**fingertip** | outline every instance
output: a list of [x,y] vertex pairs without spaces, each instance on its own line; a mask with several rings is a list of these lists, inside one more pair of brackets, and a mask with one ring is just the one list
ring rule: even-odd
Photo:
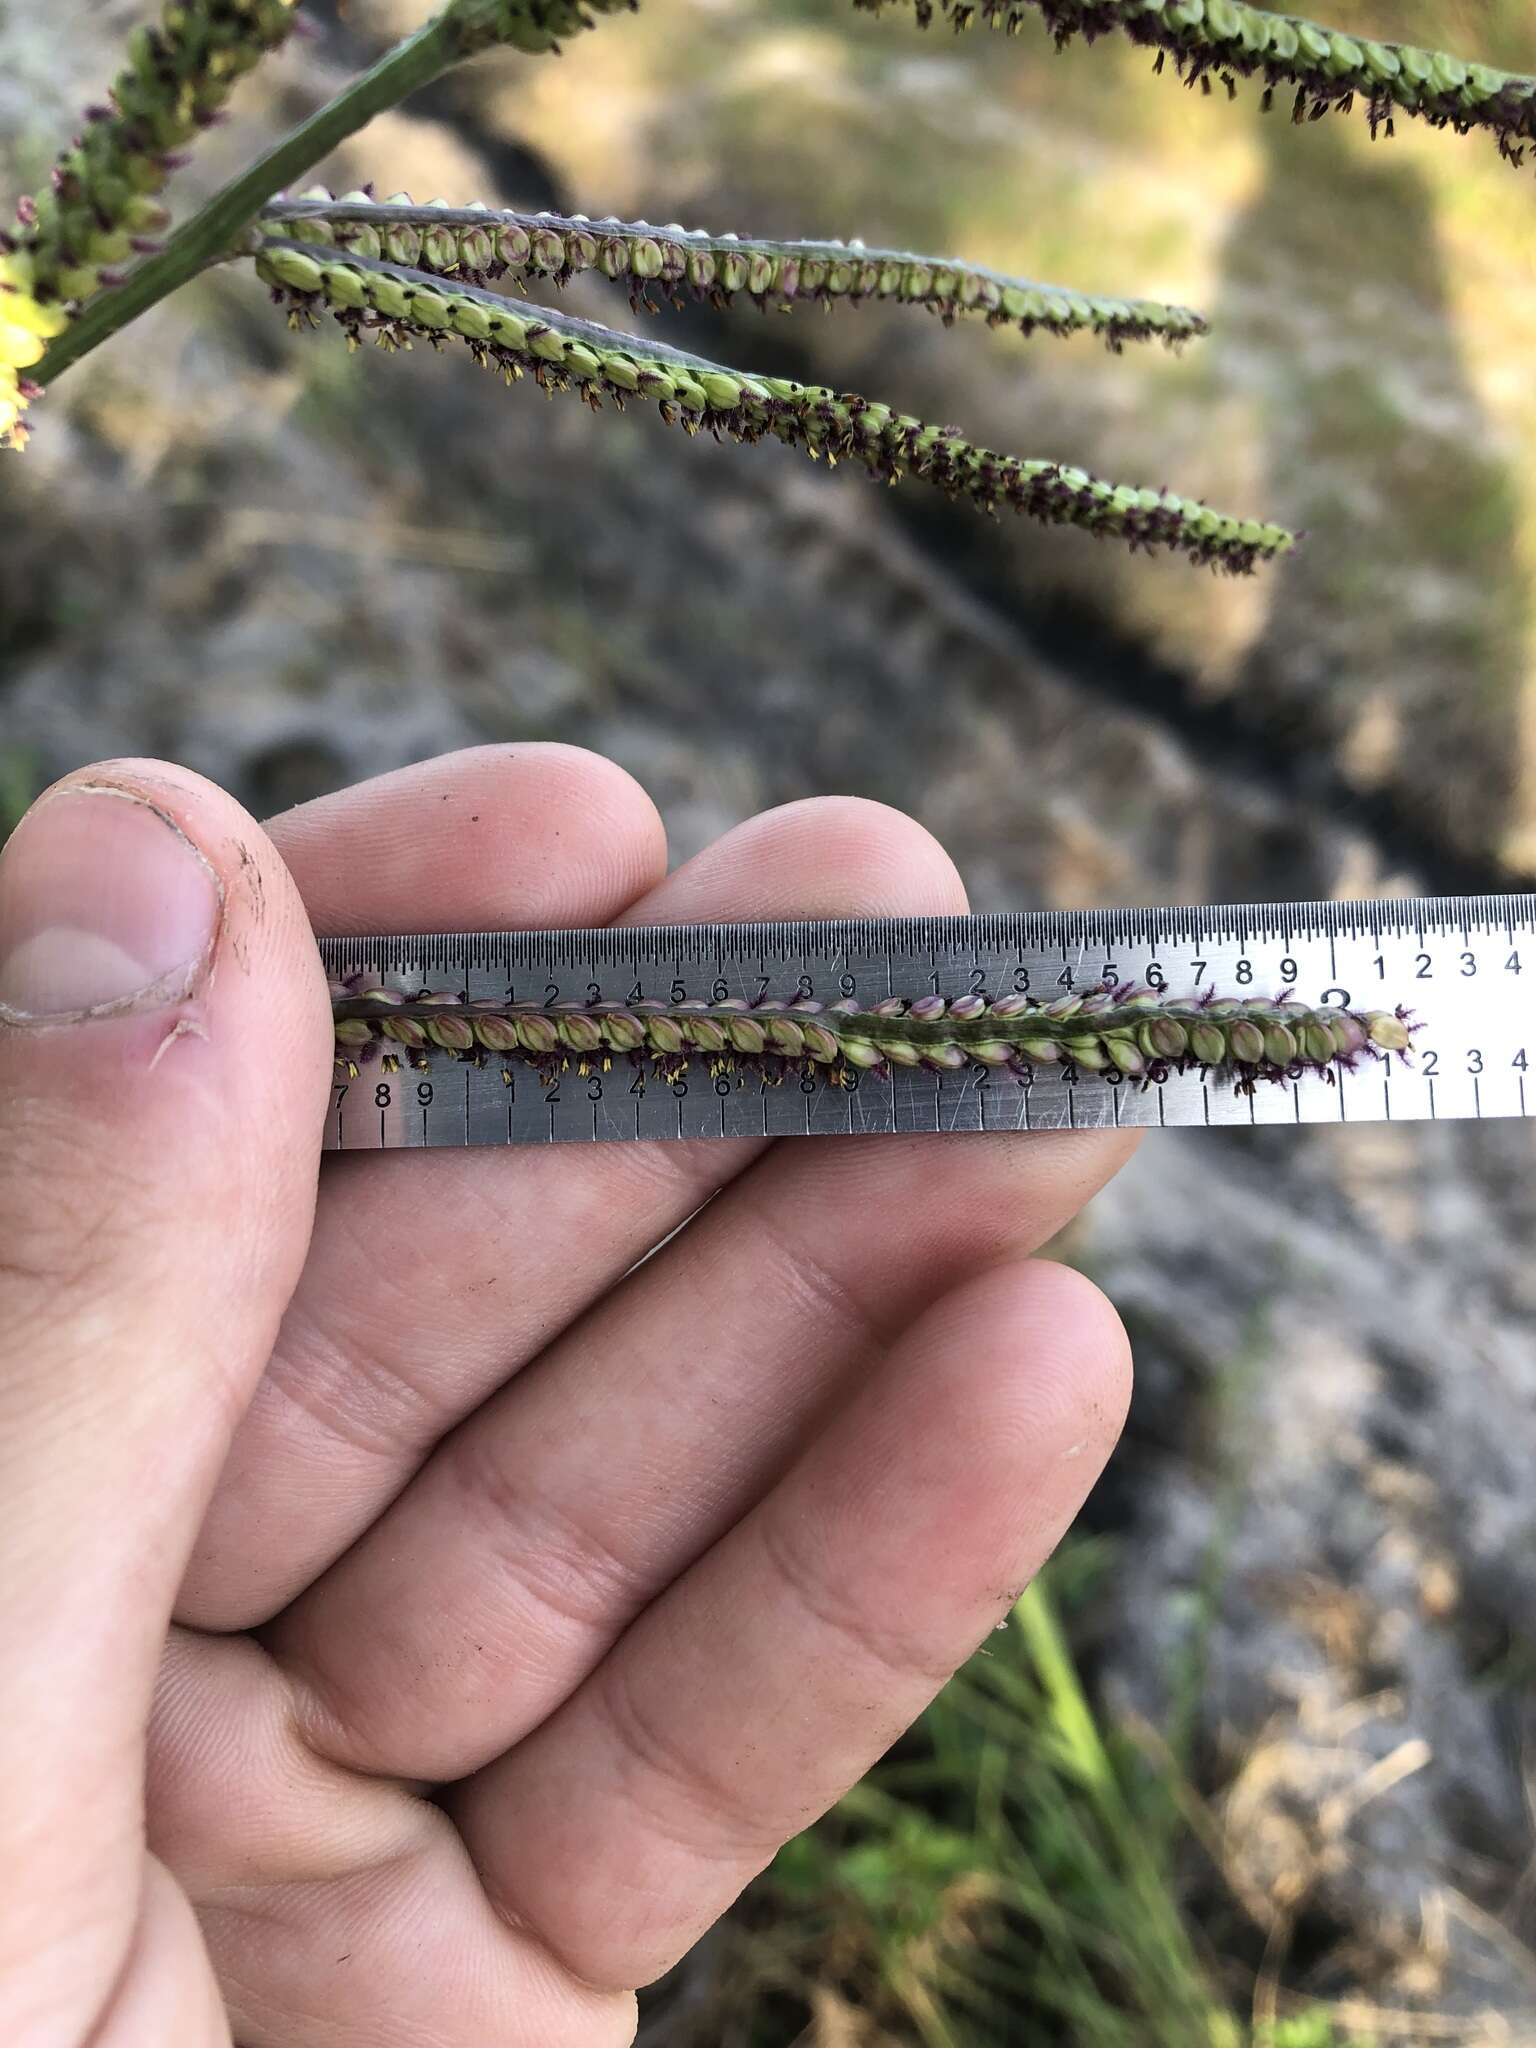
[[[476,746],[427,765],[470,789],[492,788],[512,770],[521,778],[538,778],[544,803],[556,816],[555,837],[582,826],[595,837],[623,836],[625,856],[633,868],[635,889],[646,886],[667,866],[667,840],[664,819],[649,792],[633,773],[608,756],[581,745],[554,741]],[[563,830],[558,822],[562,815],[571,821]]]
[[[307,917],[281,861],[260,827],[231,795],[192,770],[156,760],[122,757],[79,768],[50,786],[29,809],[3,851],[4,879],[0,883],[0,954],[35,956],[40,938],[51,941],[49,981],[64,992],[52,1009],[12,1000],[11,1007],[42,1022],[70,1023],[173,1010],[181,1000],[211,1006],[220,983],[261,981],[267,1020],[279,1035],[294,1027],[318,1046],[329,1044],[324,982]],[[119,976],[122,986],[91,989],[91,974],[99,969]]]
[[901,811],[867,798],[837,796],[801,799],[758,814],[728,832],[677,870],[636,914],[659,918],[717,915],[806,918],[961,913],[968,905],[963,880],[947,852],[925,827]]
[[764,814],[764,821],[774,829],[796,834],[808,830],[815,834],[825,855],[872,879],[885,878],[905,892],[912,888],[965,903],[964,883],[951,856],[937,838],[912,815],[879,800],[853,795],[833,795],[795,800]]
[[628,770],[589,749],[555,742],[480,745],[398,769],[292,809],[269,821],[269,831],[298,883],[317,929],[333,934],[599,925],[610,921],[666,873],[666,830],[654,801]]
[[1122,1430],[1131,1399],[1132,1357],[1128,1335],[1119,1314],[1101,1289],[1077,1268],[1046,1258],[1033,1258],[981,1275],[960,1305],[961,1313],[974,1319],[978,1336],[990,1329],[1007,1344],[1014,1357],[1013,1374],[1025,1412],[1024,1430],[1037,1448],[1059,1443],[1096,1470],[1105,1460]]
[[[937,1571],[944,1555],[960,1562],[962,1579],[980,1555],[1021,1561],[1026,1579],[1066,1532],[1111,1452],[1124,1421],[1130,1393],[1130,1350],[1120,1319],[1100,1290],[1079,1272],[1048,1260],[1015,1258],[962,1281],[928,1309],[902,1338],[884,1372],[861,1399],[854,1454],[841,1460],[838,1490],[827,1496],[829,1515],[850,1545],[872,1515],[895,1518],[908,1545],[919,1517],[929,1520],[927,1554]],[[888,1501],[893,1475],[900,1475],[900,1498]]]
[[[0,1044],[11,1130],[29,1130],[27,1231],[41,1243],[71,1209],[110,1208],[116,1241],[130,1261],[162,1246],[146,1238],[157,1218],[162,1241],[172,1219],[193,1233],[222,1217],[236,1246],[271,1218],[285,1267],[295,1273],[307,1230],[332,1051],[329,1005],[319,956],[297,892],[264,832],[232,797],[193,771],[155,760],[123,758],[85,766],[54,785],[30,811],[0,856]],[[140,1252],[133,1252],[135,1215],[144,1217]],[[106,1191],[134,1189],[131,1206]]]

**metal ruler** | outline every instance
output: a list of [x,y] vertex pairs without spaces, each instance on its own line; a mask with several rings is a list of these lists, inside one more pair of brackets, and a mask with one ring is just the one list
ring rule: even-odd
[[1243,1126],[1524,1117],[1536,1106],[1536,895],[1142,909],[321,940],[321,954],[333,979],[362,974],[404,991],[455,990],[468,999],[542,1003],[856,998],[861,1008],[892,997],[1028,994],[1045,1002],[1106,983],[1149,983],[1173,996],[1289,995],[1309,1004],[1365,1010],[1409,1006],[1419,1023],[1408,1059],[1362,1059],[1353,1072],[1239,1090],[1225,1073],[1173,1072],[1158,1080],[1041,1070],[1028,1080],[984,1067],[844,1076],[847,1086],[808,1072],[712,1074],[697,1057],[674,1079],[620,1057],[605,1071],[544,1076],[527,1067],[433,1057],[426,1071],[365,1066],[354,1080],[336,1079],[325,1137],[327,1149],[365,1150],[584,1142],[1189,1126]]

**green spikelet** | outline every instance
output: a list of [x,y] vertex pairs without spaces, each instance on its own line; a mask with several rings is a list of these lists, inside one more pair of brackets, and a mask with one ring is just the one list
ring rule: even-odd
[[[1232,89],[1238,76],[1262,79],[1266,106],[1278,89],[1293,89],[1296,121],[1361,104],[1374,134],[1390,130],[1398,112],[1463,134],[1479,128],[1494,134],[1505,157],[1518,166],[1536,135],[1536,79],[1412,46],[1375,42],[1246,4],[1246,0],[911,0],[919,26],[926,27],[940,14],[960,31],[977,21],[1013,34],[1031,17],[1042,21],[1060,49],[1079,35],[1090,42],[1115,31],[1156,52],[1159,70],[1168,60],[1186,84],[1201,85],[1216,77]],[[862,10],[878,14],[894,0],[853,0]]]
[[567,284],[572,277],[592,271],[628,286],[633,306],[647,305],[650,286],[679,307],[690,299],[725,308],[742,295],[764,308],[808,301],[830,306],[874,299],[924,307],[949,323],[966,314],[1031,335],[1091,332],[1117,351],[1127,342],[1157,339],[1173,346],[1209,330],[1201,315],[1178,305],[1092,294],[1007,275],[984,266],[837,241],[774,241],[636,222],[411,201],[404,193],[381,204],[358,192],[335,197],[319,188],[271,202],[262,212],[268,230],[286,239],[312,240],[369,257],[384,255],[432,272],[479,284],[506,276]]
[[1146,549],[1167,548],[1230,573],[1245,573],[1294,547],[1296,537],[1281,527],[1236,518],[1165,492],[1115,485],[1059,463],[1002,455],[971,443],[953,428],[934,426],[854,394],[786,379],[745,375],[657,343],[410,269],[313,245],[268,240],[256,255],[257,272],[288,305],[295,323],[313,322],[316,308],[331,309],[355,343],[368,334],[388,348],[459,336],[482,363],[500,369],[510,382],[530,373],[548,391],[578,390],[596,410],[606,394],[621,408],[627,394],[654,400],[665,420],[753,444],[770,435],[830,462],[858,461],[872,477],[891,482],[913,475],[991,511],[1005,506],[1045,523],[1075,526]]
[[168,0],[158,25],[135,28],[128,42],[129,62],[112,85],[110,105],[88,110],[83,130],[55,167],[51,187],[22,208],[18,245],[31,256],[33,289],[40,300],[85,301],[116,268],[147,249],[169,218],[157,199],[186,146],[218,115],[238,81],[286,39],[293,25],[297,0]]

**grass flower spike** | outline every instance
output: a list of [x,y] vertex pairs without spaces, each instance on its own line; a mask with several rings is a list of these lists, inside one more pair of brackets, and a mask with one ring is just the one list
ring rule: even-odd
[[[959,31],[978,21],[1014,34],[1031,15],[1040,18],[1060,48],[1079,35],[1089,41],[1117,32],[1157,53],[1159,68],[1168,60],[1187,83],[1207,88],[1213,76],[1233,92],[1238,76],[1262,79],[1266,104],[1278,89],[1293,90],[1296,121],[1361,104],[1374,133],[1389,132],[1398,112],[1463,134],[1477,128],[1494,134],[1504,155],[1517,166],[1536,137],[1536,79],[1412,45],[1379,42],[1246,4],[1246,0],[912,0],[918,23],[926,28],[939,12]],[[879,13],[892,0],[853,0],[864,11]]]
[[329,307],[356,343],[368,334],[387,347],[461,339],[481,362],[515,381],[527,373],[549,391],[577,390],[596,409],[606,395],[621,409],[629,395],[656,401],[665,420],[754,443],[769,435],[829,461],[858,460],[874,476],[893,482],[910,473],[989,511],[1005,506],[1046,523],[1073,525],[1144,548],[1166,547],[1235,574],[1293,548],[1296,538],[1281,527],[1243,520],[1164,492],[1113,484],[1057,462],[1000,455],[968,441],[954,428],[931,425],[860,396],[780,378],[749,376],[654,342],[356,253],[343,260],[311,245],[267,241],[256,256],[257,268],[299,323],[312,319],[316,307]]
[[114,277],[118,267],[149,248],[170,219],[156,198],[181,159],[179,152],[218,117],[236,82],[290,34],[298,0],[168,0],[158,26],[140,26],[129,36],[128,63],[111,88],[110,104],[88,108],[84,128],[54,168],[50,189],[23,208],[19,238],[32,257],[32,283],[40,298],[83,302]]
[[403,193],[380,203],[361,190],[337,197],[321,186],[267,205],[262,224],[277,238],[300,240],[482,285],[504,277],[565,285],[578,274],[595,274],[626,285],[634,308],[649,307],[651,289],[680,308],[691,299],[723,310],[742,295],[766,310],[812,301],[827,308],[873,300],[925,307],[948,324],[967,313],[1030,336],[1096,333],[1115,352],[1128,342],[1158,339],[1173,347],[1209,331],[1205,318],[1187,308],[1155,301],[1102,296],[1006,275],[988,267],[841,241],[769,240],[636,222],[432,203],[419,206]]
[[1239,1088],[1352,1070],[1361,1057],[1406,1056],[1414,1026],[1407,1012],[1315,1009],[1285,998],[1170,998],[1162,991],[1115,984],[1045,1004],[1027,996],[891,999],[866,1010],[851,999],[825,1006],[813,1000],[541,1005],[464,1000],[453,992],[408,993],[358,979],[332,986],[337,1066],[352,1076],[370,1059],[425,1066],[434,1053],[456,1058],[516,1060],[534,1066],[548,1082],[573,1065],[583,1074],[622,1057],[672,1078],[697,1057],[715,1074],[760,1075],[770,1081],[820,1070],[835,1084],[857,1070],[886,1075],[898,1067],[950,1071],[976,1064],[1026,1077],[1044,1067],[1157,1081],[1188,1070],[1229,1074]]

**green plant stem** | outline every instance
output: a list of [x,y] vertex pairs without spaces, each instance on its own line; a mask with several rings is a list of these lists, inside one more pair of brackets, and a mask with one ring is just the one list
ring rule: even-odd
[[226,186],[170,238],[163,250],[134,269],[119,287],[99,294],[28,374],[44,386],[237,245],[268,199],[301,177],[368,122],[450,68],[465,54],[463,26],[450,9],[386,53],[379,61]]

